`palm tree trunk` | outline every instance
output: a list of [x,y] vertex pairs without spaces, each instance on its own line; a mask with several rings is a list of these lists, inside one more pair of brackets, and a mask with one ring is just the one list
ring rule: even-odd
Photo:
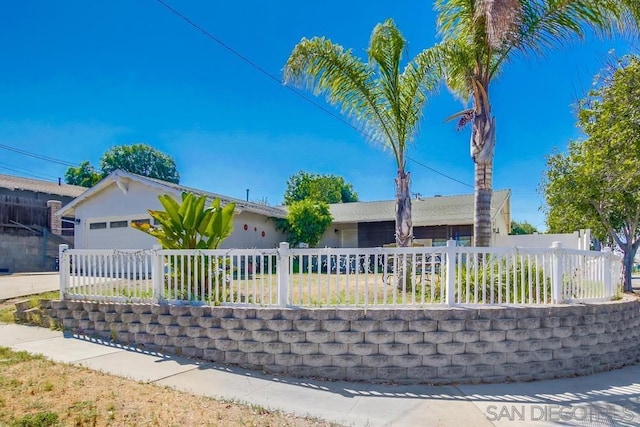
[[489,114],[479,114],[474,118],[471,145],[471,153],[475,166],[474,217],[474,246],[479,247],[487,247],[491,245],[491,231],[492,227],[491,220],[492,178],[493,172],[493,159],[495,143],[495,118],[490,118]]
[[396,243],[398,247],[412,247],[413,233],[411,207],[411,200],[409,186],[410,174],[405,172],[403,168],[398,170],[398,175],[396,179]]

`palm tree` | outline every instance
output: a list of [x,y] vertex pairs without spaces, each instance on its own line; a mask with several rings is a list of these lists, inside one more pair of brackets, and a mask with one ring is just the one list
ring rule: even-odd
[[434,88],[439,80],[438,69],[433,60],[433,53],[427,48],[410,61],[401,72],[400,67],[406,41],[392,20],[388,19],[373,29],[367,53],[369,61],[363,62],[351,52],[323,37],[303,38],[294,48],[284,68],[284,82],[313,90],[316,95],[325,94],[329,103],[340,106],[342,112],[352,119],[366,137],[392,151],[397,164],[396,191],[396,242],[399,247],[411,246],[413,235],[411,215],[411,200],[409,188],[410,175],[406,170],[406,148],[416,135],[427,93]]
[[436,0],[435,6],[438,13],[437,26],[444,40],[437,46],[446,70],[445,79],[451,91],[465,102],[471,99],[472,108],[453,115],[448,119],[459,119],[457,127],[472,123],[470,153],[475,165],[474,246],[489,246],[491,241],[491,207],[493,162],[496,137],[496,122],[491,112],[490,83],[502,72],[503,66],[519,54],[540,56],[547,50],[561,46],[576,38],[583,39],[590,29],[606,35],[636,27],[640,19],[640,1],[636,0]]

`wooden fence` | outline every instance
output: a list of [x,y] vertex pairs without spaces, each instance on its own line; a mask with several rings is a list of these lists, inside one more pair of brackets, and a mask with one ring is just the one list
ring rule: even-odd
[[16,228],[20,224],[28,226],[33,226],[48,227],[48,209],[46,201],[21,197],[9,196],[0,196],[0,227]]

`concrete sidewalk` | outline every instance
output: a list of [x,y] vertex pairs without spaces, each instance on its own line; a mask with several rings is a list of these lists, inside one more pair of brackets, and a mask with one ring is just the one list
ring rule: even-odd
[[51,272],[49,273],[18,273],[10,275],[0,275],[0,301],[54,290],[60,289],[59,278],[58,272]]
[[42,328],[0,323],[0,346],[42,354],[55,361],[76,364],[111,374],[170,387],[200,395],[229,399],[279,410],[301,416],[312,416],[350,426],[536,426],[558,425],[569,426],[640,426],[640,365],[586,377],[526,383],[446,386],[401,386],[322,381],[266,375],[237,368],[160,354]]

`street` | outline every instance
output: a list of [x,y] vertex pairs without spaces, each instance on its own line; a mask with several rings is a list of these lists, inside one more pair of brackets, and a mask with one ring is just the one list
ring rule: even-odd
[[59,273],[30,273],[6,275],[0,275],[0,301],[59,289]]

